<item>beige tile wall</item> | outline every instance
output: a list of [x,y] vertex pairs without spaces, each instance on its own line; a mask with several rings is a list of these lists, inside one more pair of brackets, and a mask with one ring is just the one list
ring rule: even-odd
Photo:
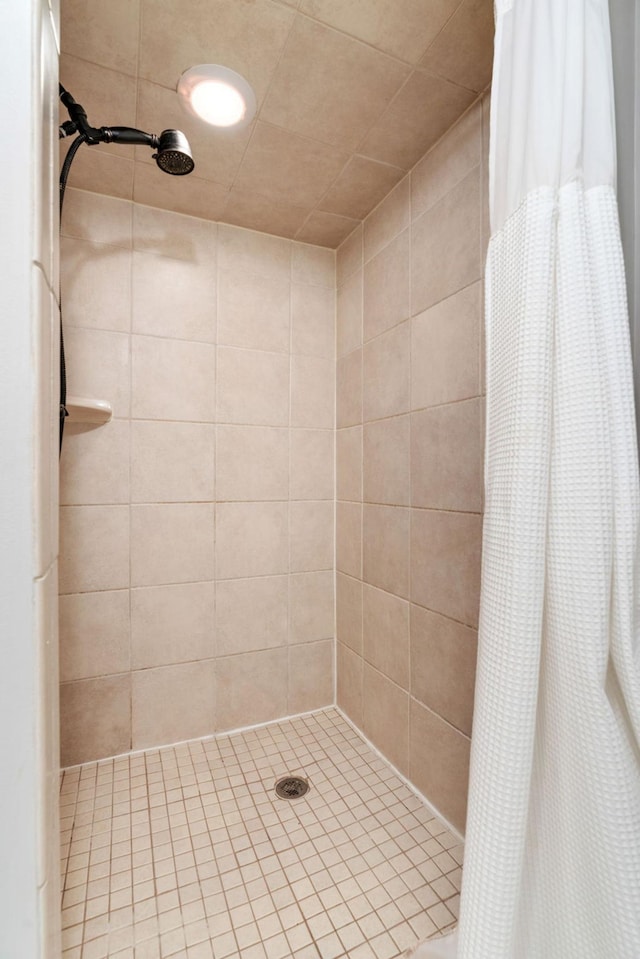
[[482,268],[488,233],[486,160],[488,104],[477,103],[340,247],[335,265],[331,251],[71,189],[64,218],[63,289],[71,392],[110,398],[116,415],[109,426],[69,436],[63,457],[60,580],[63,763],[71,763],[272,719],[326,704],[333,697],[334,425],[336,450],[337,701],[347,714],[458,828],[464,825],[475,664],[481,538],[483,409]]
[[62,288],[70,394],[108,399],[114,406],[114,420],[97,430],[68,429],[62,459],[60,564],[62,763],[66,765],[266,721],[333,702],[335,255],[332,251],[69,188],[63,217]]
[[487,240],[487,102],[477,103],[414,168],[337,251],[337,701],[347,714],[456,827],[464,827],[473,698],[480,571],[482,487],[483,397],[481,325],[483,263]]

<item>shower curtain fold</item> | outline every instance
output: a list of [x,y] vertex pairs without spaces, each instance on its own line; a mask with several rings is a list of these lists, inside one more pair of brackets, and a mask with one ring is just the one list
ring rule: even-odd
[[497,4],[490,163],[492,232],[486,268],[487,385],[486,501],[479,648],[467,832],[460,925],[453,937],[420,947],[416,956],[433,959],[640,959],[640,659],[638,589],[639,484],[626,292],[615,191],[615,130],[607,0],[513,0]]

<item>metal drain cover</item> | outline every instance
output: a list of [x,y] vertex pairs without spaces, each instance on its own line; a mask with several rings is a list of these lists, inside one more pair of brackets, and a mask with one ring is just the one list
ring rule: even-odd
[[303,797],[308,792],[310,787],[308,782],[303,778],[292,776],[288,776],[279,780],[276,784],[275,790],[278,797],[284,799],[291,800]]

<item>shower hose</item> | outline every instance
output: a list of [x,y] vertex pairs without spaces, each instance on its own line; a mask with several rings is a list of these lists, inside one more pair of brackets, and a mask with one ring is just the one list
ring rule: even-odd
[[[66,383],[66,369],[62,315],[62,308],[60,314],[60,394],[59,417],[59,453],[61,453],[65,420],[68,415],[68,411],[66,407],[67,392]],[[66,186],[69,173],[73,160],[80,146],[87,140],[85,134],[80,134],[71,144],[67,153],[61,169],[59,184],[60,218],[61,217]]]

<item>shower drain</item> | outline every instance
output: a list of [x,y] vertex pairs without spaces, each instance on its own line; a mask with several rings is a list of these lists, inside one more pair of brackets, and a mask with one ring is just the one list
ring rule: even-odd
[[300,798],[308,792],[310,787],[306,780],[299,777],[292,776],[288,776],[279,780],[276,784],[275,790],[276,794],[279,798],[290,800]]

